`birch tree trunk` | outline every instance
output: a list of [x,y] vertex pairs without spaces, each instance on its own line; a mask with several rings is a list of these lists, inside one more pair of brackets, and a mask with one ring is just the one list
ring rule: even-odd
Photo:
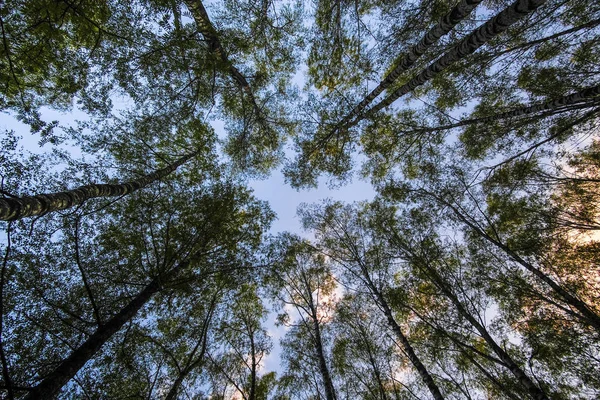
[[440,38],[448,33],[460,22],[471,13],[471,11],[483,0],[461,0],[449,13],[442,17],[438,23],[425,34],[417,44],[410,48],[408,52],[400,56],[397,65],[380,83],[371,93],[367,96],[349,113],[337,124],[338,128],[347,124],[354,116],[358,115],[378,96],[394,82],[402,73],[408,69],[426,52],[429,47],[437,42]]
[[206,10],[203,5],[202,1],[198,0],[185,0],[184,2],[191,13],[198,30],[209,44],[210,49],[214,52],[227,68],[230,75],[236,83],[239,88],[247,95],[257,119],[262,126],[266,128],[266,122],[262,112],[258,105],[253,91],[249,83],[242,73],[239,71],[231,61],[221,43],[217,31],[211,21]]
[[375,298],[386,318],[390,327],[399,340],[404,351],[433,396],[434,400],[443,400],[444,398],[439,388],[426,368],[414,351],[410,343],[397,322],[394,317],[392,311],[380,290],[375,286],[367,272],[363,269],[362,273],[369,289]]
[[48,213],[67,209],[83,203],[89,199],[103,197],[116,197],[126,195],[143,188],[154,182],[164,178],[174,171],[180,166],[199,154],[200,150],[185,155],[166,167],[155,171],[138,179],[118,184],[95,184],[82,186],[68,191],[16,198],[6,198],[0,199],[0,220],[11,221],[31,216],[44,215]]
[[250,335],[251,351],[251,362],[250,385],[250,389],[249,391],[248,400],[256,400],[256,393],[257,373],[257,369],[256,350],[253,331]]
[[65,359],[48,375],[36,386],[30,391],[24,400],[49,400],[54,399],[64,385],[70,381],[87,362],[91,360],[94,356],[108,340],[136,315],[139,310],[157,293],[162,290],[162,283],[174,278],[191,263],[190,259],[179,263],[164,275],[155,278],[123,308],[109,320],[98,327],[94,333]]
[[[325,393],[327,400],[336,400],[337,398],[330,373],[327,365],[323,348],[321,332],[318,316],[311,300],[310,308],[312,313],[311,317],[313,324],[315,339],[315,345],[319,362],[319,368],[325,387]],[[311,299],[312,301],[312,294]]]
[[356,117],[353,121],[349,122],[347,127],[353,126],[363,119],[368,118],[384,108],[390,105],[396,100],[424,84],[451,65],[474,52],[480,47],[490,40],[503,32],[516,22],[522,19],[534,11],[543,4],[547,0],[518,0],[510,6],[502,11],[494,17],[478,28],[446,54],[431,64],[415,77],[395,91],[385,99],[367,111],[364,115]]

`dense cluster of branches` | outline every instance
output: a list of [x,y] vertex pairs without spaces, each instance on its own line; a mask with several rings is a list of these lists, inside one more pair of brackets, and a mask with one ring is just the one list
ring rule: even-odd
[[[37,135],[41,149],[22,149],[21,138],[11,129],[3,133],[0,146],[0,218],[3,230],[0,266],[0,397],[10,399],[88,398],[209,399],[596,399],[600,395],[600,3],[593,0],[526,0],[302,1],[248,0],[203,3],[199,0],[5,0],[0,6],[0,108]],[[276,215],[246,187],[249,178],[265,177],[281,167],[288,183],[299,190],[316,185],[323,176],[337,186],[358,175],[371,182],[378,194],[371,202],[343,203],[330,200],[300,206],[298,213],[311,240],[286,232],[267,232]],[[267,368],[266,359],[273,352],[275,324],[283,331],[280,359]],[[54,110],[71,112],[64,121],[49,121]],[[297,87],[304,66],[305,81]]]

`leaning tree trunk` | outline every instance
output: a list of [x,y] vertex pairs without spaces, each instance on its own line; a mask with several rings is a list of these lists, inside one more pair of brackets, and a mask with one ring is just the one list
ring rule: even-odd
[[64,385],[68,383],[88,361],[90,361],[106,342],[128,322],[132,319],[143,306],[151,299],[153,295],[160,291],[162,283],[165,282],[165,278],[171,279],[175,276],[191,262],[188,260],[179,264],[174,268],[165,276],[155,278],[134,298],[122,309],[107,322],[99,326],[95,332],[82,344],[76,349],[65,359],[48,375],[37,385],[33,388],[25,398],[25,400],[34,400],[54,399]]
[[163,179],[182,165],[194,157],[199,154],[200,150],[188,154],[180,158],[173,163],[161,169],[155,171],[138,179],[123,183],[117,184],[98,184],[86,185],[69,191],[16,198],[6,198],[0,199],[0,220],[11,221],[31,216],[42,215],[52,212],[63,210],[83,203],[89,199],[103,197],[113,197],[122,196],[143,188],[158,180]]
[[392,311],[380,290],[375,286],[367,272],[363,270],[363,275],[369,289],[375,298],[386,318],[390,327],[400,341],[402,348],[417,371],[419,375],[426,385],[435,400],[443,400],[444,398],[439,388],[426,368],[414,351],[410,343],[397,322],[394,317]]
[[365,332],[364,327],[360,326],[359,329],[364,341],[365,346],[367,350],[369,361],[371,365],[377,386],[382,400],[390,400],[388,395],[382,379],[382,375],[380,367],[375,360],[374,351],[371,346],[371,338],[369,334]]
[[367,111],[364,115],[356,117],[353,121],[349,122],[347,127],[353,126],[363,119],[373,116],[377,112],[393,103],[394,101],[424,84],[451,65],[468,55],[474,52],[480,47],[504,31],[509,27],[535,10],[547,0],[518,0],[510,6],[502,11],[490,20],[474,31],[451,50],[443,56],[431,64],[415,77],[407,83],[402,86],[385,99]]
[[454,206],[450,203],[432,193],[423,190],[420,192],[432,197],[452,210],[457,217],[482,238],[505,252],[508,256],[550,287],[563,301],[571,306],[580,313],[572,313],[583,322],[591,326],[600,332],[600,316],[593,311],[586,303],[570,293],[541,270],[525,260],[505,244],[493,238],[476,225],[466,217]]
[[[534,400],[549,400],[546,395],[527,375],[522,369],[503,348],[499,346],[484,326],[475,319],[472,314],[468,312],[447,283],[431,265],[430,266],[426,260],[421,263],[424,267],[425,271],[433,281],[433,282],[455,306],[461,316],[464,318],[473,326],[502,362],[511,372],[515,376],[518,381],[529,393]],[[413,253],[408,257],[414,257]]]
[[485,117],[477,118],[467,119],[451,124],[432,127],[425,127],[411,130],[404,133],[413,133],[430,132],[447,130],[468,125],[479,124],[534,114],[540,112],[545,112],[541,116],[553,115],[564,112],[582,108],[590,108],[598,105],[600,101],[600,85],[596,85],[549,101],[536,103],[529,106],[520,107],[506,112]]
[[231,61],[221,43],[217,31],[212,23],[204,6],[201,0],[185,0],[184,3],[190,11],[198,30],[209,44],[209,48],[215,53],[220,60],[227,68],[230,75],[240,89],[248,96],[255,115],[262,126],[267,128],[266,120],[256,101],[254,93],[245,77],[235,66]]
[[506,385],[495,377],[488,371],[471,355],[467,352],[463,353],[475,367],[489,380],[496,386],[508,397],[512,400],[519,400]]
[[417,44],[410,48],[408,52],[399,57],[400,60],[395,68],[382,80],[378,86],[374,89],[349,113],[337,124],[337,127],[344,127],[354,116],[358,115],[378,96],[394,82],[405,71],[409,68],[434,44],[443,36],[450,32],[455,26],[471,13],[471,11],[483,0],[461,0],[449,13],[442,17],[438,23],[425,34]]

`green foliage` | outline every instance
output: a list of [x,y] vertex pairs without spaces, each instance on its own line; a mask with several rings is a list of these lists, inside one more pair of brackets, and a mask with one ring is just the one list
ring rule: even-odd
[[565,91],[564,78],[561,76],[562,70],[552,67],[536,69],[528,68],[522,69],[518,79],[518,85],[529,92],[536,96],[545,95],[549,93],[554,94],[564,93]]
[[[99,1],[6,0],[0,8],[0,108],[39,134],[40,150],[24,149],[10,126],[0,140],[0,207],[22,197],[68,190],[84,184],[133,181],[192,153],[193,157],[166,176],[120,198],[98,198],[56,213],[2,224],[0,268],[0,398],[21,398],[67,363],[72,373],[58,392],[40,394],[60,398],[362,399],[383,400],[430,398],[432,384],[448,399],[591,399],[600,396],[599,206],[600,143],[598,139],[600,10],[597,0],[549,1],[471,54],[442,69],[441,63],[470,32],[508,6],[510,1],[486,1],[435,44],[371,103],[365,96],[401,61],[403,55],[459,1],[419,0],[408,2],[229,0],[212,2],[159,0]],[[349,182],[357,171],[374,185],[380,195],[370,203],[347,204],[330,200],[301,206],[298,213],[310,239],[283,231],[264,236],[276,215],[246,187],[249,179],[267,177],[279,167],[293,187],[316,187],[324,174],[332,187]],[[368,110],[417,76],[425,78],[403,98],[376,113]],[[100,336],[100,347],[74,367],[69,356]],[[81,121],[69,122],[55,111],[81,111]],[[364,99],[370,105],[361,112],[351,113]],[[125,316],[114,332],[106,333],[119,316]],[[432,64],[435,73],[420,74]]]

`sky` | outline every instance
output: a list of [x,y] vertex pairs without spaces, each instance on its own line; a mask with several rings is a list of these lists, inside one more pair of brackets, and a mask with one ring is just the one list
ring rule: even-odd
[[324,180],[320,180],[318,188],[308,190],[304,189],[299,191],[292,188],[284,182],[284,178],[281,171],[275,171],[268,180],[260,181],[254,181],[249,184],[254,189],[256,198],[268,201],[271,207],[277,214],[278,218],[272,225],[271,232],[274,233],[286,231],[296,233],[305,236],[308,232],[303,232],[299,218],[296,215],[296,210],[299,205],[303,203],[313,203],[318,202],[324,199],[331,199],[346,202],[369,200],[374,198],[375,192],[369,183],[356,179],[352,183],[336,189],[332,189],[328,188]]

